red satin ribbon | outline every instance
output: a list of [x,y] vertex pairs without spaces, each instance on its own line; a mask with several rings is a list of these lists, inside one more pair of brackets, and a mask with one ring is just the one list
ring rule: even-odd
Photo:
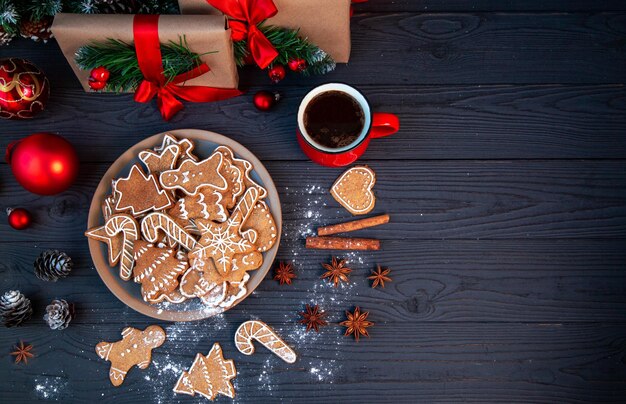
[[210,5],[219,10],[229,17],[229,26],[232,31],[232,37],[234,41],[240,41],[247,37],[249,49],[256,63],[263,69],[270,65],[274,59],[278,56],[278,52],[274,47],[266,36],[258,29],[257,25],[266,19],[275,15],[278,11],[272,0],[206,0]]
[[136,15],[134,19],[133,30],[136,53],[139,67],[145,78],[135,91],[135,101],[145,103],[157,96],[157,105],[164,119],[168,121],[183,108],[183,104],[176,97],[192,102],[212,102],[227,99],[242,94],[238,89],[223,89],[204,86],[179,86],[179,84],[207,73],[210,69],[205,63],[185,73],[179,75],[169,82],[164,75],[158,30],[158,15]]

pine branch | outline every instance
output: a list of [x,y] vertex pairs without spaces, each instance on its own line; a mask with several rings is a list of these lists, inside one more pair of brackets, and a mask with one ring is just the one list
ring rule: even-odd
[[17,0],[24,3],[24,12],[23,16],[27,18],[28,20],[37,22],[41,20],[46,17],[51,17],[55,15],[61,11],[63,7],[62,0]]
[[[110,73],[110,77],[107,83],[106,89],[114,92],[134,91],[144,78],[139,68],[134,46],[119,40],[109,39],[104,42],[90,44],[79,48],[75,56],[76,64],[83,70],[90,70],[103,65]],[[200,55],[189,50],[185,37],[179,39],[178,43],[171,41],[167,44],[161,44],[164,74],[168,82],[178,75],[189,71],[203,63]]]
[[6,32],[10,34],[15,34],[18,30],[18,25],[20,18],[17,8],[12,0],[0,0],[0,27]]
[[[307,38],[303,38],[299,36],[299,30],[295,30],[272,26],[259,25],[259,29],[262,31],[279,53],[277,57],[271,65],[278,64],[286,65],[291,59],[298,58],[304,59],[307,63],[307,68],[303,73],[304,75],[317,74],[324,74],[334,70],[336,65],[332,57],[315,45],[309,42]],[[245,64],[245,60],[249,53],[247,41],[243,40],[234,43],[234,51],[237,65],[241,67]]]

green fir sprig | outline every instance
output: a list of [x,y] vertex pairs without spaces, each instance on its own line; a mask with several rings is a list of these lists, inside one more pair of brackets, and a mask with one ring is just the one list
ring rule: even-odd
[[[106,41],[89,44],[78,49],[75,56],[76,62],[80,69],[90,71],[96,67],[103,66],[111,73],[105,88],[110,91],[118,92],[133,91],[139,86],[144,77],[139,67],[134,45],[115,39],[107,39]],[[190,50],[184,37],[177,42],[171,41],[166,44],[161,44],[161,49],[163,65],[163,74],[168,82],[180,74],[185,73],[202,64],[201,55],[195,53]]]
[[[299,36],[299,30],[296,30],[261,24],[259,28],[272,44],[278,52],[277,58],[273,61],[272,65],[277,64],[287,65],[290,60],[297,58],[304,59],[307,63],[307,68],[301,73],[305,75],[313,75],[325,74],[335,69],[336,64],[332,57],[318,47],[307,39]],[[245,65],[245,61],[249,54],[249,50],[247,40],[246,39],[234,43],[234,50],[236,61],[239,67]]]
[[4,31],[10,34],[15,34],[18,30],[18,26],[20,19],[20,14],[14,0],[0,0],[0,28]]

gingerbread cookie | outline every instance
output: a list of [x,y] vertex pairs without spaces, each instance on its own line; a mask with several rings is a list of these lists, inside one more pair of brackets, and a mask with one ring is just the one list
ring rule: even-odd
[[201,188],[197,194],[180,198],[172,208],[166,212],[172,217],[180,219],[179,224],[184,223],[183,227],[187,226],[188,220],[201,219],[223,222],[227,220],[227,213],[225,208],[222,194],[219,192],[210,188]]
[[372,189],[376,181],[375,172],[366,166],[356,166],[349,169],[338,178],[333,185],[330,191],[333,198],[354,215],[360,215],[368,213],[375,207],[375,196]]
[[178,254],[178,252],[172,249],[156,247],[152,244],[142,240],[136,242],[134,252],[135,266],[133,272],[135,283],[141,283],[141,291],[145,301],[151,303],[156,303],[162,301],[168,297],[175,299],[172,294],[177,290],[179,284],[178,279],[188,268],[188,263],[184,254]]
[[257,183],[251,178],[253,167],[252,163],[246,160],[242,159],[236,158],[231,148],[227,146],[218,146],[214,151],[221,153],[226,158],[231,161],[234,166],[238,168],[242,172],[243,178],[243,187],[242,192],[250,188],[256,188],[259,194],[259,198],[262,199],[267,196],[267,190],[263,187]]
[[246,285],[251,276],[247,273],[245,273],[241,281],[237,282],[229,282],[227,288],[225,298],[218,304],[222,308],[229,308],[238,300],[246,295],[247,291]]
[[[267,205],[264,201],[259,201],[254,207],[242,228],[241,234],[255,244],[258,251],[264,252],[270,249],[275,243],[277,239],[277,228],[273,217]],[[255,232],[248,232],[252,230]]]
[[180,152],[180,146],[176,144],[168,146],[159,152],[148,150],[141,151],[138,156],[141,161],[145,164],[151,174],[160,174],[161,172],[173,169],[176,165]]
[[296,353],[266,324],[257,320],[250,320],[241,324],[237,330],[235,336],[235,345],[240,352],[246,355],[252,355],[255,350],[252,340],[255,339],[287,363],[294,363],[296,360]]
[[118,179],[114,185],[114,191],[116,195],[117,201],[115,208],[118,211],[129,211],[134,217],[152,210],[158,211],[169,207],[173,204],[168,194],[160,188],[154,175],[149,173],[147,177],[137,163],[131,169],[128,177]]
[[220,151],[216,151],[213,153],[220,153],[223,157],[223,163],[220,172],[226,180],[228,184],[228,190],[224,192],[224,203],[227,209],[232,209],[236,204],[237,199],[244,191],[244,174],[241,169],[236,166],[228,155]]
[[149,366],[151,359],[151,351],[164,343],[166,336],[165,332],[160,326],[152,325],[142,331],[131,327],[126,327],[122,332],[122,340],[113,343],[107,342],[101,342],[96,345],[96,352],[99,357],[112,363],[109,375],[111,382],[114,386],[118,386],[122,384],[128,371],[135,365],[141,369],[145,369]]
[[171,218],[167,214],[159,212],[155,212],[146,216],[143,220],[141,226],[142,236],[148,241],[154,243],[159,239],[159,232],[162,231],[169,237],[175,240],[180,245],[189,250],[193,250],[196,246],[196,241],[194,237],[188,233]]
[[202,161],[198,162],[189,159],[184,161],[177,169],[164,171],[160,176],[160,182],[164,189],[179,189],[183,191],[188,195],[195,195],[200,187],[209,187],[215,190],[225,191],[229,188],[224,177],[220,174],[220,170],[223,163],[223,156],[217,153]]
[[178,145],[180,153],[179,156],[179,161],[182,161],[190,159],[194,161],[198,160],[196,156],[192,152],[195,146],[189,139],[182,139],[178,140],[177,138],[170,134],[166,134],[164,137],[161,145],[154,148],[155,152],[162,153],[168,147],[172,145]]
[[124,280],[129,280],[131,276],[134,262],[133,257],[133,248],[134,244],[139,238],[139,233],[138,224],[132,216],[125,214],[115,214],[107,220],[105,226],[90,229],[84,234],[88,237],[108,244],[108,256],[109,264],[113,266],[120,262],[119,275]]
[[219,393],[230,398],[235,398],[235,391],[231,381],[237,374],[233,360],[225,360],[219,343],[215,343],[209,353],[205,356],[199,353],[197,355],[188,371],[183,371],[173,390],[174,392],[193,396],[197,393],[210,400],[214,400]]
[[[117,201],[115,197],[115,193],[112,194],[108,195],[107,195],[104,200],[101,206],[102,206],[102,212],[105,223],[113,214],[117,213],[115,209],[115,205],[117,204]],[[114,184],[114,181],[111,183]]]

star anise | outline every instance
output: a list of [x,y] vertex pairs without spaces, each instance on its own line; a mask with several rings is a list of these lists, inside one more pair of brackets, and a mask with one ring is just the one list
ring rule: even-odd
[[371,273],[373,274],[366,279],[373,280],[372,288],[376,288],[379,285],[384,288],[385,287],[384,282],[390,282],[393,280],[388,276],[391,271],[389,268],[382,269],[380,265],[377,265],[377,269]]
[[339,324],[347,328],[344,335],[348,336],[352,334],[358,343],[360,335],[369,336],[367,328],[375,324],[367,319],[369,312],[361,312],[359,307],[357,306],[352,313],[346,311],[347,320],[340,322]]
[[297,278],[293,270],[293,264],[289,263],[280,262],[278,267],[275,268],[275,273],[274,280],[278,281],[280,285],[286,284],[291,285],[292,279]]
[[299,323],[306,325],[306,330],[307,332],[313,329],[317,332],[319,332],[319,327],[328,325],[327,321],[325,320],[326,312],[319,309],[318,304],[312,307],[308,304],[306,304],[306,311],[299,313],[303,318]]
[[338,258],[332,257],[332,264],[321,264],[327,272],[322,275],[321,279],[327,278],[337,287],[340,281],[349,282],[348,275],[352,270],[344,265],[346,265],[346,262],[344,259],[340,260]]
[[26,365],[28,361],[28,358],[30,358],[34,357],[34,354],[30,352],[34,346],[30,345],[24,345],[23,341],[20,341],[20,345],[18,346],[14,346],[15,351],[10,353],[12,354],[10,355],[16,356],[15,362],[16,364],[21,362],[23,361]]

